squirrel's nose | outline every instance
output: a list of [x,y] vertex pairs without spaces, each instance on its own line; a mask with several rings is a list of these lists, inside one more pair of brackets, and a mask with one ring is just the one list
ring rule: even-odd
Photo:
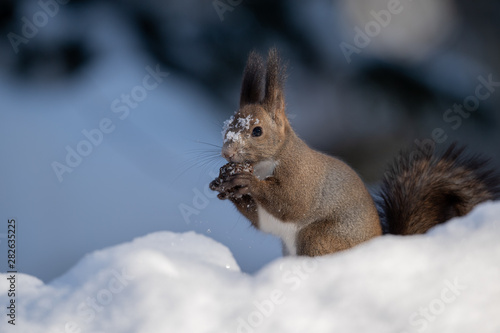
[[221,154],[223,158],[229,161],[234,157],[234,152],[231,152],[227,150],[223,150]]
[[228,145],[224,145],[221,152],[222,157],[225,159],[229,162],[231,162],[235,155],[235,151],[233,147],[231,147]]

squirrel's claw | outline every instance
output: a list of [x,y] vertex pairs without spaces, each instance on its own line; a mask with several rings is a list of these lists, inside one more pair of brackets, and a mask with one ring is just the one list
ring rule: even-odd
[[222,192],[218,194],[217,197],[217,198],[221,200],[225,200],[228,199],[229,195],[230,194],[226,192]]

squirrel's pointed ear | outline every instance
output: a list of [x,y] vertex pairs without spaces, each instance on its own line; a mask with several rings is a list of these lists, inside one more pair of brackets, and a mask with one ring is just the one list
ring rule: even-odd
[[241,107],[247,104],[251,104],[260,103],[262,100],[263,90],[264,68],[263,61],[261,57],[254,51],[252,51],[249,56],[247,62],[244,72],[242,85],[240,99],[240,107]]
[[284,94],[284,85],[286,77],[286,67],[282,63],[276,48],[272,48],[269,52],[267,62],[265,86],[265,94],[263,104],[267,110],[271,113],[274,119],[279,114],[284,116],[285,103]]

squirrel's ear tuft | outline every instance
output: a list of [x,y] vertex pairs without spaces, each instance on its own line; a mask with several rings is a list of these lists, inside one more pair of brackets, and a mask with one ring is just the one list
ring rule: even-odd
[[279,54],[276,48],[273,48],[269,50],[267,62],[265,88],[265,94],[263,103],[269,111],[270,111],[274,114],[281,111],[284,115],[285,100],[284,99],[284,85],[286,78],[286,66],[282,64]]
[[249,55],[247,62],[244,72],[242,85],[240,99],[240,107],[241,107],[247,104],[253,104],[260,103],[263,98],[263,91],[264,69],[263,61],[260,55],[253,51]]

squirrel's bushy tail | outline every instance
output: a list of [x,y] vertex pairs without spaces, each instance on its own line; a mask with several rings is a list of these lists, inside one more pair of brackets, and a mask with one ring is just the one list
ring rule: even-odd
[[443,153],[437,153],[435,147],[415,148],[410,152],[402,152],[390,166],[384,176],[379,195],[378,204],[383,226],[384,233],[398,234],[405,235],[423,233],[437,224],[442,223],[456,216],[462,216],[470,212],[475,205],[488,200],[495,200],[500,198],[500,176],[489,166],[489,160],[481,156],[466,154],[465,147],[459,147],[454,143]]

